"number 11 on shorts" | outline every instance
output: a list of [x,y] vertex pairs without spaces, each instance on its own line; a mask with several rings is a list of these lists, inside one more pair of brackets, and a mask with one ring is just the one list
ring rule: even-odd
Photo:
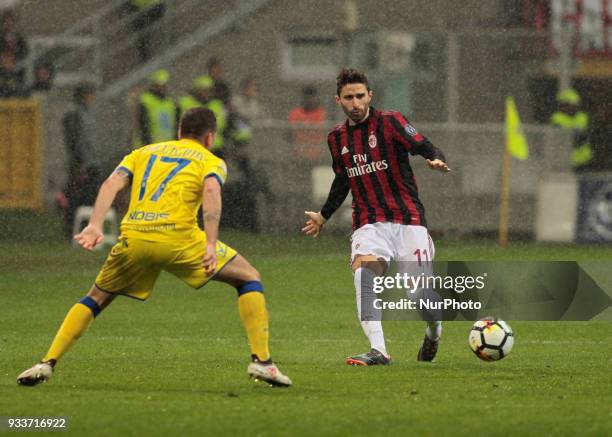
[[430,266],[431,262],[430,255],[427,249],[416,249],[413,253],[417,259],[417,264],[418,262],[419,267],[422,266],[422,259],[424,259],[425,263]]

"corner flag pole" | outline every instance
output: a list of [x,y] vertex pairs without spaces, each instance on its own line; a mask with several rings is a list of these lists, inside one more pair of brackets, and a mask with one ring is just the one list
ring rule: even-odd
[[504,148],[502,174],[500,200],[500,209],[499,232],[498,234],[500,247],[506,248],[508,243],[508,227],[509,205],[510,181],[510,175],[511,167],[510,169],[511,158],[507,144]]
[[502,248],[507,247],[508,241],[509,205],[511,161],[511,157],[521,160],[527,159],[528,155],[528,145],[521,124],[520,118],[513,98],[509,96],[506,99],[505,124],[505,145],[504,149],[500,199],[499,243]]

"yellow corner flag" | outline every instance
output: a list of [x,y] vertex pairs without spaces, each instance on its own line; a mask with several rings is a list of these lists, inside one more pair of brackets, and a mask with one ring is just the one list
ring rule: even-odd
[[520,160],[525,160],[528,156],[528,145],[522,127],[519,115],[513,97],[509,96],[506,99],[506,116],[505,120],[506,130],[506,146],[510,155]]

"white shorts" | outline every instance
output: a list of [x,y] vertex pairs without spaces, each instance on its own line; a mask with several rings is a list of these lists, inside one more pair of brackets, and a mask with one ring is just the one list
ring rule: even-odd
[[380,259],[384,259],[388,263],[392,261],[414,261],[420,264],[431,264],[435,255],[435,248],[427,229],[422,226],[406,225],[387,222],[381,222],[372,224],[367,224],[354,231],[351,238],[351,264],[357,255],[373,255]]

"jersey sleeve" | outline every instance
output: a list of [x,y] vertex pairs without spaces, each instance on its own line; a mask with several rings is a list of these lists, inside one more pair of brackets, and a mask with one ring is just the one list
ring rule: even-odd
[[133,178],[137,157],[139,153],[139,149],[133,151],[129,154],[125,156],[116,168],[115,171],[122,171],[127,172],[131,180]]
[[391,116],[391,124],[393,128],[393,136],[398,143],[408,150],[418,147],[427,139],[422,135],[410,124],[405,116],[398,112],[393,112]]
[[446,159],[442,151],[433,145],[426,137],[421,134],[410,124],[405,116],[398,112],[394,112],[392,116],[392,120],[391,124],[394,130],[394,137],[398,143],[412,155],[420,155],[427,159],[439,159],[446,162]]
[[346,176],[345,172],[343,168],[338,161],[338,158],[332,156],[332,168],[336,176]]
[[331,134],[328,138],[328,144],[332,157],[332,166],[335,176],[330,189],[327,200],[321,209],[321,214],[327,221],[341,205],[345,200],[350,190],[349,182],[346,173],[339,162],[340,156],[333,148],[333,142]]
[[227,178],[227,168],[226,164],[222,159],[216,158],[207,160],[204,166],[204,173],[203,178],[204,180],[210,177],[215,177],[218,181],[221,186],[224,184]]
[[340,160],[342,155],[336,149],[336,134],[335,130],[328,135],[327,140],[327,144],[332,160],[332,168],[334,172],[337,176],[342,176],[346,174],[342,166]]

